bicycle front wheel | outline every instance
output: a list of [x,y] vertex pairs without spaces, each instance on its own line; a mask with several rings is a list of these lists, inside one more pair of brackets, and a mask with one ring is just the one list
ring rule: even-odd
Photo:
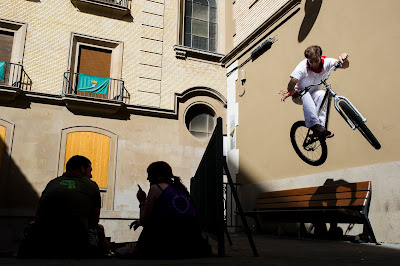
[[369,129],[361,118],[351,107],[348,103],[344,101],[339,101],[339,105],[350,120],[354,123],[356,127],[360,132],[375,149],[380,149],[381,147],[380,143]]
[[311,134],[309,129],[305,125],[305,121],[296,121],[291,128],[290,135],[291,142],[294,149],[297,154],[302,160],[308,164],[315,166],[322,165],[326,161],[327,157],[327,147],[325,139],[315,137]]

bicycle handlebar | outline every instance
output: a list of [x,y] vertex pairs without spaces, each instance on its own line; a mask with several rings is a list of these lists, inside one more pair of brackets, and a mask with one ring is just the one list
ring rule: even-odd
[[302,96],[309,91],[312,87],[320,85],[324,83],[329,77],[332,70],[336,70],[337,68],[341,67],[346,60],[344,60],[342,64],[339,60],[334,66],[333,66],[330,68],[328,72],[324,74],[320,82],[313,84],[310,85],[306,87],[300,92]]

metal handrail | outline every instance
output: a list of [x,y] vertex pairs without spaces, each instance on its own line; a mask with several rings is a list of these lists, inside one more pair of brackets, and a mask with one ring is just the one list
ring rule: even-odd
[[[229,188],[229,183],[223,183],[224,204],[224,217],[226,224],[227,228],[235,227],[239,227],[241,226],[236,223],[236,214],[238,211],[238,207],[237,209],[236,203],[233,197],[233,194],[230,187]],[[236,190],[242,185],[234,182],[234,186]]]
[[4,71],[4,76],[0,78],[0,86],[4,86],[13,88],[18,89],[29,91],[31,90],[32,82],[32,81],[29,76],[25,72],[22,64],[13,63],[7,62],[5,62]]
[[121,102],[123,102],[124,98],[124,80],[110,78],[108,87],[107,94],[102,94],[90,92],[86,92],[78,91],[78,85],[79,77],[80,73],[68,72],[64,72],[64,77],[62,95],[72,95],[92,98],[99,99],[103,99]]

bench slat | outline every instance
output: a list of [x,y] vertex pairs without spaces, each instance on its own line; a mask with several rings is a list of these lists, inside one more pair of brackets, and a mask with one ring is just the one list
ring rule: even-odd
[[292,208],[302,208],[325,207],[331,207],[354,206],[364,206],[368,200],[363,198],[364,199],[343,199],[337,200],[315,201],[304,201],[298,202],[280,203],[262,204],[258,204],[257,209],[257,210],[270,209],[276,209],[281,208],[279,209]]
[[342,192],[359,191],[367,191],[371,189],[371,181],[363,181],[365,182],[352,183],[337,185],[330,185],[318,187],[301,188],[297,189],[285,190],[269,192],[263,192],[259,193],[259,198],[270,198],[275,197],[294,196],[305,195],[322,194],[326,194]]
[[369,194],[369,191],[359,191],[355,192],[344,192],[340,193],[320,194],[313,195],[295,196],[279,197],[278,199],[277,197],[271,198],[258,198],[255,205],[256,209],[259,204],[276,203],[290,202],[311,201],[322,201],[327,200],[350,199],[356,199],[367,198]]
[[270,221],[293,222],[293,221],[302,222],[312,222],[316,221],[325,222],[348,222],[363,223],[365,218],[361,213],[354,209],[349,209],[348,207],[344,209],[340,208],[329,209],[323,208],[325,209],[311,209],[289,210],[273,210],[253,211],[249,211],[245,212],[245,216],[255,217],[258,215],[262,215]]

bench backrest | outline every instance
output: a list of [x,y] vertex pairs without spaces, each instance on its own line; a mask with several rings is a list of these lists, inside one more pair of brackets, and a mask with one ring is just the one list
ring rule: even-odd
[[259,193],[256,203],[255,208],[257,210],[281,209],[312,208],[317,208],[322,207],[327,208],[332,207],[336,208],[341,207],[361,208],[367,206],[371,191],[371,181],[366,181],[364,182],[350,183],[335,185],[329,185],[317,187],[312,187],[296,189]]

